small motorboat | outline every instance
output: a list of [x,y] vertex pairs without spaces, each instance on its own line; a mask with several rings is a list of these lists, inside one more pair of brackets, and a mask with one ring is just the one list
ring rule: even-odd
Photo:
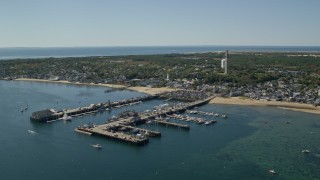
[[303,152],[301,153],[310,153],[311,151],[307,149],[305,149],[301,151]]
[[93,147],[99,149],[101,149],[103,147],[99,144],[92,144],[94,145],[90,145]]
[[274,175],[276,174],[276,171],[274,169],[270,169],[269,172],[270,173]]
[[29,133],[32,134],[36,134],[36,132],[32,130],[28,130]]

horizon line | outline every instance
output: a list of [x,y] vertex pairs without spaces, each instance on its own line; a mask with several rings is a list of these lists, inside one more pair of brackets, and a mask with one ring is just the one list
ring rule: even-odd
[[215,47],[213,46],[218,47],[320,47],[320,45],[118,45],[102,46],[98,46],[92,45],[94,46],[88,45],[90,46],[6,46],[0,47],[1,48],[44,48],[107,48],[126,47]]

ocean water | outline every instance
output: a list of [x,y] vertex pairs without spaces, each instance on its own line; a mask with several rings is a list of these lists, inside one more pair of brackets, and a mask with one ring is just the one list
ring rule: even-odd
[[97,56],[106,56],[129,55],[139,55],[162,54],[180,53],[201,52],[213,52],[229,50],[232,51],[238,51],[261,52],[320,52],[320,46],[147,46],[149,47],[141,46],[134,46],[128,47],[124,46],[122,47],[63,47],[41,48],[0,48],[0,60],[16,59],[18,58],[22,59],[33,58],[63,57],[74,57]]
[[[89,104],[138,96],[143,94],[137,92],[124,90],[105,93],[106,87],[97,87],[33,82],[11,81],[0,81],[0,139],[1,143],[0,150],[0,179],[11,180],[29,179],[36,180],[63,180],[76,179],[80,180],[95,179],[99,180],[112,179],[126,180],[139,179],[145,180],[154,179],[173,179],[177,180],[212,179],[320,179],[320,119],[318,115],[296,112],[268,107],[257,107],[226,105],[206,105],[198,108],[200,110],[209,112],[226,113],[229,117],[225,119],[215,118],[219,121],[211,126],[188,123],[191,127],[190,131],[149,124],[140,127],[161,131],[162,138],[150,138],[149,144],[141,147],[118,142],[99,137],[92,137],[74,132],[74,128],[85,123],[102,123],[112,116],[122,111],[133,109],[137,111],[142,111],[156,105],[163,104],[163,100],[152,100],[138,105],[82,117],[74,118],[69,122],[58,121],[53,123],[42,124],[30,122],[29,118],[32,112],[48,108],[61,109],[82,106]],[[100,150],[94,149],[91,145],[98,143],[104,147]],[[267,170],[272,169],[277,170],[277,175],[271,175]],[[28,105],[29,111],[20,112],[20,108]],[[302,153],[302,149],[308,149],[312,152],[308,154]],[[35,134],[27,132],[29,130],[35,131]]]

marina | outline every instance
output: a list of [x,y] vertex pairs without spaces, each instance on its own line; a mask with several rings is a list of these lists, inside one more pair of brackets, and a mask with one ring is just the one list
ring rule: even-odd
[[[157,131],[154,131],[137,127],[138,125],[152,122],[157,125],[161,125],[189,130],[190,126],[188,125],[169,121],[170,118],[180,120],[184,120],[187,122],[194,122],[198,124],[204,124],[209,125],[216,122],[216,120],[208,120],[204,118],[189,117],[188,115],[179,115],[187,111],[192,114],[192,112],[197,112],[197,114],[209,115],[214,114],[200,111],[190,111],[193,109],[208,103],[212,99],[216,97],[208,93],[196,91],[179,90],[175,92],[166,92],[161,94],[140,96],[118,101],[93,104],[86,107],[80,107],[72,109],[66,109],[57,111],[53,109],[48,109],[32,113],[30,120],[37,122],[53,122],[59,120],[69,121],[73,118],[79,117],[90,114],[94,114],[98,112],[109,111],[112,109],[119,108],[126,106],[130,106],[158,98],[164,98],[166,103],[154,107],[150,110],[146,110],[140,113],[130,110],[121,112],[118,116],[114,116],[106,121],[106,123],[98,125],[94,124],[85,124],[75,128],[75,132],[87,135],[96,135],[119,141],[130,143],[130,144],[143,145],[147,144],[149,141],[148,137],[160,137],[161,133]],[[170,104],[168,102],[175,99],[181,100],[181,97],[185,97],[184,101],[190,100],[187,102],[181,102]]]
[[[205,99],[187,103],[181,103],[170,106],[166,104],[167,105],[157,106],[153,112],[147,111],[140,113],[135,112],[131,111],[126,111],[122,113],[117,117],[113,118],[104,124],[100,125],[85,125],[77,127],[75,131],[83,134],[92,135],[97,135],[105,137],[111,139],[129,143],[137,145],[146,145],[149,141],[148,136],[154,137],[155,136],[161,136],[161,133],[135,127],[135,126],[146,123],[152,121],[157,124],[186,129],[190,128],[188,125],[171,122],[168,122],[160,118],[163,117],[169,116],[172,114],[184,112],[189,109],[203,105],[209,102],[215,96],[212,96]],[[201,123],[211,124],[213,121],[202,120]],[[136,133],[128,133],[128,131],[132,132],[134,131]]]

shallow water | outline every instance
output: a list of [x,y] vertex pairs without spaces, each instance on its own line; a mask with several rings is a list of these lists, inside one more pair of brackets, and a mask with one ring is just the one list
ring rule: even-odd
[[[162,126],[147,124],[140,127],[161,131],[162,138],[151,138],[148,145],[140,147],[114,141],[99,137],[91,137],[74,132],[75,127],[89,122],[102,123],[112,116],[122,111],[131,109],[142,111],[156,105],[163,104],[163,100],[154,100],[137,105],[102,113],[76,118],[69,122],[60,121],[52,123],[42,124],[30,122],[29,118],[32,112],[48,108],[61,109],[88,105],[92,103],[111,101],[142,95],[142,93],[124,90],[105,93],[106,87],[98,87],[45,83],[10,81],[0,81],[0,135],[1,144],[0,179],[56,179],[142,179],[302,179],[320,179],[320,154],[320,126],[319,115],[296,112],[269,107],[253,107],[226,105],[206,105],[198,108],[200,110],[209,112],[226,113],[229,117],[225,119],[215,118],[219,121],[215,125],[208,126],[178,121],[190,125],[190,131]],[[97,143],[101,144],[103,147],[100,151],[90,146]],[[277,170],[277,175],[271,175],[267,170],[272,169]],[[311,149],[311,154],[302,154],[303,149]],[[25,107],[28,103],[29,109],[21,113],[20,108]],[[285,121],[291,121],[287,125]],[[35,131],[31,133],[27,130]]]

